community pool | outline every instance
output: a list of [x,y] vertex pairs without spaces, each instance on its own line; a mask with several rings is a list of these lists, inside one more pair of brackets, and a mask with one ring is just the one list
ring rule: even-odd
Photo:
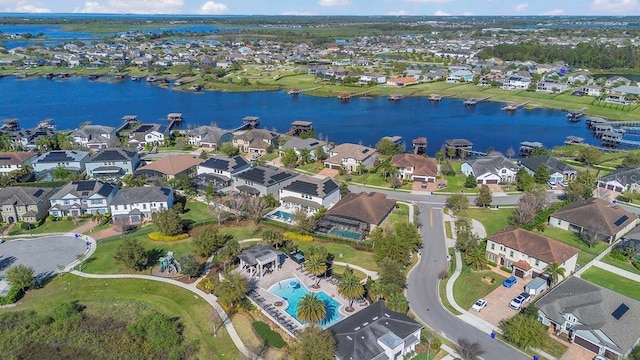
[[[274,294],[287,301],[289,304],[285,311],[290,315],[296,319],[299,323],[303,323],[297,316],[297,304],[303,296],[309,293],[309,290],[295,278],[291,278],[279,282],[273,285],[269,288],[269,292]],[[316,292],[314,293],[325,303],[326,311],[326,318],[318,324],[323,328],[327,328],[340,321],[344,317],[339,312],[340,304],[326,293],[322,291]]]
[[292,221],[293,217],[293,215],[289,213],[281,211],[282,210],[277,210],[271,215],[273,216],[280,220],[287,221]]

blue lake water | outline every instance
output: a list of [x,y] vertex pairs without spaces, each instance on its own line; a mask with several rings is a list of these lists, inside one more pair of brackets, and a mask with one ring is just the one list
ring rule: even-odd
[[[295,278],[284,280],[271,286],[269,290],[272,293],[287,301],[289,304],[285,311],[301,323],[297,316],[297,304],[303,296],[309,293],[308,289]],[[325,304],[326,314],[325,319],[318,324],[323,328],[326,328],[340,321],[344,317],[339,312],[339,303],[324,292],[320,291],[315,293]]]
[[490,147],[503,152],[510,147],[517,149],[521,141],[538,141],[549,147],[561,145],[568,135],[584,137],[588,143],[599,144],[583,123],[569,123],[566,119],[566,112],[547,109],[519,109],[513,113],[502,111],[504,103],[484,102],[474,107],[464,107],[461,99],[444,99],[438,103],[431,102],[425,97],[406,98],[394,103],[383,96],[370,99],[355,98],[344,104],[336,99],[305,96],[291,97],[283,91],[235,93],[207,91],[196,93],[162,88],[143,82],[134,82],[129,79],[115,82],[91,81],[85,78],[72,78],[68,80],[49,80],[42,78],[20,80],[10,77],[0,78],[0,118],[18,118],[23,128],[34,126],[44,118],[53,118],[59,129],[72,129],[85,121],[118,127],[124,115],[133,114],[145,122],[165,121],[167,113],[182,112],[185,119],[184,127],[215,124],[223,128],[234,128],[240,125],[242,118],[249,115],[261,117],[261,127],[286,132],[293,120],[310,120],[320,137],[336,143],[351,142],[374,146],[382,136],[401,135],[409,148],[413,138],[424,136],[428,141],[428,153],[432,155],[441,148],[445,139],[465,138],[473,142],[475,150],[483,151]]

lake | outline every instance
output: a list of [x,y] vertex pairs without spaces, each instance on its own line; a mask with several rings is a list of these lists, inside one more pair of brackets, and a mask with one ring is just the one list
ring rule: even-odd
[[504,153],[510,146],[517,151],[521,141],[538,141],[549,147],[562,145],[567,135],[584,137],[587,143],[600,144],[582,122],[571,123],[566,120],[566,112],[540,108],[528,110],[521,108],[511,114],[501,110],[505,103],[483,102],[474,107],[465,107],[461,99],[444,99],[438,103],[431,102],[425,97],[406,98],[400,101],[390,101],[385,97],[376,97],[369,99],[355,98],[345,103],[333,98],[324,98],[301,95],[295,98],[282,91],[234,93],[207,91],[196,93],[162,88],[145,82],[134,82],[129,79],[115,82],[91,81],[86,78],[72,78],[68,80],[49,80],[42,78],[19,80],[12,77],[0,78],[0,118],[18,118],[22,128],[32,127],[45,118],[53,118],[59,129],[72,129],[85,121],[117,127],[124,115],[133,114],[145,122],[166,122],[166,114],[173,112],[182,112],[185,119],[184,127],[215,124],[223,128],[235,128],[241,124],[241,119],[246,116],[260,116],[261,127],[286,132],[294,119],[312,121],[317,134],[335,143],[350,142],[374,146],[382,136],[401,135],[409,148],[413,138],[424,136],[428,141],[428,153],[432,155],[441,147],[445,139],[466,138],[474,143],[474,150],[483,151],[491,147]]

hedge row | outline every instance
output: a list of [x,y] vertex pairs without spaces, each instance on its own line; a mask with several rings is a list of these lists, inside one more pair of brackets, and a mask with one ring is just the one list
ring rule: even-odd
[[170,242],[182,240],[189,238],[189,234],[185,233],[174,236],[169,236],[161,234],[163,233],[157,232],[152,232],[147,235],[147,236],[150,240],[164,242]]
[[314,238],[310,235],[306,235],[288,231],[283,234],[283,238],[294,241],[307,242],[312,242]]

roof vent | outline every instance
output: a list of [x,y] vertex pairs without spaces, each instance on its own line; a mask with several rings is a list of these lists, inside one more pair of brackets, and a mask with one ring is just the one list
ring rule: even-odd
[[368,325],[369,323],[370,322],[365,322],[361,325],[364,327]]
[[376,316],[372,319],[374,321],[378,319],[380,317]]
[[358,326],[358,327],[355,328],[354,331],[357,331],[361,329],[362,328]]
[[384,316],[389,318],[391,316],[387,313],[384,313]]

